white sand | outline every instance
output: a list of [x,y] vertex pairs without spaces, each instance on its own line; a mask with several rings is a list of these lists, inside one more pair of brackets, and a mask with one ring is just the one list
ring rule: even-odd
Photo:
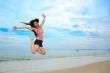
[[78,67],[87,65],[88,64],[99,62],[108,61],[110,61],[110,58],[108,57],[71,57],[67,58],[59,58],[53,59],[39,60],[24,61],[12,61],[4,62],[0,62],[0,73],[36,73],[45,72],[43,73],[50,71],[65,69]]
[[[46,72],[41,72],[44,73],[110,73],[110,61],[103,61],[105,62],[100,62],[89,64],[84,66],[73,68],[71,68],[59,70],[50,71]],[[36,72],[35,71],[35,73],[36,73]]]

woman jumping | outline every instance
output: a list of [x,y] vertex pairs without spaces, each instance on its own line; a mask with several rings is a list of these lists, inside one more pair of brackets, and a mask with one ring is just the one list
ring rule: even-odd
[[28,23],[24,22],[20,22],[27,25],[30,25],[32,27],[18,27],[14,26],[13,29],[28,29],[34,32],[35,36],[36,36],[36,40],[34,42],[34,40],[30,34],[30,38],[29,36],[31,43],[31,48],[32,54],[35,54],[37,52],[40,54],[45,55],[46,53],[45,49],[44,49],[42,44],[43,42],[43,31],[42,27],[45,22],[45,20],[46,16],[43,14],[42,13],[43,19],[43,20],[41,24],[39,23],[39,19],[35,18],[37,19],[32,20]]

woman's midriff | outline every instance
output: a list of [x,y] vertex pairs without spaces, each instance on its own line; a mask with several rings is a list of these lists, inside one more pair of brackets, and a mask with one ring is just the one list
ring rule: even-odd
[[43,40],[43,31],[41,26],[39,26],[35,31],[37,34],[37,39],[39,40]]

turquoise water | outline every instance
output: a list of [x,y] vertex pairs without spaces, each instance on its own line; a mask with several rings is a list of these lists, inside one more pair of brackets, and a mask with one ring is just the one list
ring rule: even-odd
[[35,55],[31,54],[31,51],[29,50],[22,50],[16,49],[18,50],[9,49],[11,50],[1,50],[0,53],[0,61],[4,61],[15,60],[32,60],[45,59],[54,58],[69,57],[80,57],[91,56],[100,57],[98,56],[102,57],[106,56],[110,56],[110,50],[96,50],[94,49],[95,50],[85,49],[76,49],[69,51],[71,50],[53,50],[49,51],[51,50],[47,50],[46,49],[47,53],[45,56],[41,55],[40,56],[37,52]]

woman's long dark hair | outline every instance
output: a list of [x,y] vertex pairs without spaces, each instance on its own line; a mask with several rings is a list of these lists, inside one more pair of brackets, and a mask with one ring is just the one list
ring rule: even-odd
[[[31,27],[35,28],[34,23],[35,21],[39,23],[39,19],[33,19],[35,20],[31,20],[28,25],[32,26]],[[37,35],[34,30],[32,30],[34,33],[37,38]]]

